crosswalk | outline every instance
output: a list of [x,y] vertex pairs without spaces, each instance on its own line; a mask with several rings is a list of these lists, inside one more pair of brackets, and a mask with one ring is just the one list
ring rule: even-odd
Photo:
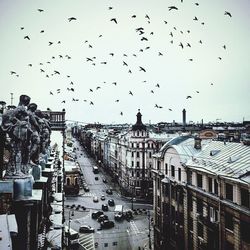
[[79,239],[79,244],[87,250],[93,250],[95,249],[94,242],[94,237],[93,233],[83,233],[85,234],[80,234]]
[[136,235],[140,233],[139,229],[138,228],[133,220],[131,220],[130,223],[131,232],[132,230],[135,235]]

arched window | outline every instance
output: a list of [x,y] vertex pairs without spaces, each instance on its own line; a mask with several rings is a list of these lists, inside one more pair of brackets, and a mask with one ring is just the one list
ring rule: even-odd
[[76,181],[74,181],[74,185],[77,185],[78,183],[78,178],[76,176],[74,180]]

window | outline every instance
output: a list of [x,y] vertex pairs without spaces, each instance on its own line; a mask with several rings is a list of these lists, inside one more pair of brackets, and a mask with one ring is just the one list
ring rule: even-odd
[[249,201],[249,193],[247,189],[241,188],[240,193],[241,191],[241,205],[246,207],[249,208],[250,208]]
[[134,157],[134,152],[131,152],[131,156]]
[[226,199],[233,201],[233,185],[226,183]]
[[70,185],[70,179],[69,176],[66,180],[66,185]]
[[139,157],[140,156],[138,151],[137,153],[136,151],[136,157]]
[[213,179],[210,177],[208,177],[208,190],[211,194],[213,192],[212,187],[212,183]]
[[178,180],[181,181],[181,168],[178,168]]
[[214,193],[218,195],[218,183],[216,179],[214,179]]
[[218,210],[214,209],[216,208],[210,207],[209,209],[209,213],[210,221],[213,222],[217,222],[218,220]]
[[136,173],[138,178],[139,176],[140,178],[140,172],[138,171]]
[[202,188],[202,175],[197,173],[197,187]]
[[132,177],[134,177],[134,171],[131,172]]
[[165,163],[165,174],[168,175],[168,165],[169,164]]
[[198,236],[202,238],[203,238],[203,227],[202,223],[198,223]]
[[228,229],[232,231],[234,230],[233,217],[232,215],[226,212],[225,213],[225,225],[226,229]]
[[134,166],[134,161],[131,161],[131,164],[133,168]]
[[171,176],[174,177],[175,177],[175,166],[171,165]]
[[139,136],[139,131],[137,131],[137,136]]
[[140,162],[138,160],[137,163],[136,167],[139,168],[140,166]]
[[78,183],[78,179],[79,178],[75,177],[75,184],[73,185],[77,185]]
[[137,148],[139,148],[139,143],[137,143]]
[[157,170],[160,170],[160,161],[157,161]]
[[240,224],[240,229],[241,239],[247,243],[249,244],[250,242],[249,231],[250,233],[250,223],[245,221],[241,221]]
[[202,217],[203,213],[203,203],[201,199],[197,198],[197,213],[199,213]]
[[149,158],[152,158],[152,152],[149,152]]

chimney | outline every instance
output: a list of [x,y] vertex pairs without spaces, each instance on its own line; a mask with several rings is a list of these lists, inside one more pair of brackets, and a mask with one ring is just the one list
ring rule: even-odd
[[203,139],[199,138],[201,137],[195,136],[194,141],[194,148],[197,149],[201,149],[201,140]]
[[183,126],[186,126],[186,111],[187,110],[183,109],[182,114],[183,122]]

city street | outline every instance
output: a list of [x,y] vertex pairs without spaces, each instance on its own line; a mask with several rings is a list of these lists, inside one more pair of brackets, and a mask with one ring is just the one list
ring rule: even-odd
[[[102,211],[102,204],[108,204],[108,199],[113,199],[116,206],[117,205],[123,205],[125,211],[131,209],[131,200],[121,196],[118,190],[117,184],[115,185],[111,182],[111,178],[105,174],[102,170],[97,174],[93,174],[92,166],[97,164],[93,159],[88,156],[86,152],[81,149],[81,147],[76,140],[74,147],[76,147],[77,159],[81,167],[83,173],[83,177],[89,188],[89,192],[85,192],[81,188],[78,196],[70,196],[65,197],[65,211],[66,225],[68,225],[68,219],[71,218],[70,223],[70,227],[78,232],[81,225],[88,225],[95,229],[95,233],[80,233],[80,245],[86,249],[128,249],[149,249],[149,225],[152,226],[149,222],[148,210],[152,218],[152,205],[134,202],[133,203],[133,208],[138,210],[138,214],[133,217],[130,221],[124,220],[118,222],[114,220],[114,210],[115,206],[108,206],[108,211],[104,212],[110,220],[115,222],[115,226],[113,228],[100,230],[100,223],[91,217],[92,212]],[[107,194],[106,189],[112,189],[113,194]],[[76,209],[77,206],[83,206],[87,209],[85,211],[81,208]],[[98,197],[98,202],[93,202],[93,197]],[[105,200],[101,200],[101,195],[105,195]],[[104,177],[107,181],[105,184],[103,181]],[[98,180],[94,179],[98,176]]]

